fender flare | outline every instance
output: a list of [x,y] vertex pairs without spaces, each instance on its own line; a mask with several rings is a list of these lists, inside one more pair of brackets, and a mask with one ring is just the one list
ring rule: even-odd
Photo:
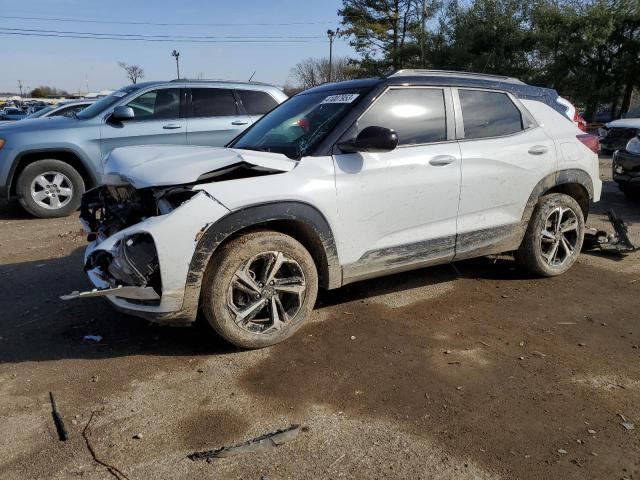
[[232,235],[244,229],[254,226],[259,226],[268,222],[282,220],[292,220],[297,222],[302,226],[317,240],[317,244],[320,248],[320,256],[325,258],[318,259],[320,276],[322,280],[321,286],[329,289],[341,287],[342,283],[342,269],[339,263],[336,245],[332,230],[325,216],[315,207],[307,203],[296,201],[275,202],[253,205],[232,211],[217,221],[206,226],[196,246],[194,254],[191,260],[186,282],[184,301],[182,311],[194,314],[198,307],[203,276],[212,256],[220,245]]
[[539,200],[544,194],[554,187],[566,184],[578,184],[586,189],[589,199],[593,199],[594,195],[593,183],[591,177],[586,171],[578,169],[566,169],[557,171],[548,175],[538,182],[532,191],[526,205],[522,218],[523,224],[528,223]]
[[92,181],[93,185],[96,185],[100,183],[95,172],[95,167],[90,160],[86,157],[84,153],[70,146],[62,146],[58,147],[34,148],[19,152],[15,157],[8,176],[6,195],[9,196],[11,188],[16,180],[15,173],[23,157],[27,155],[43,153],[50,153],[54,154],[58,152],[68,154],[74,155],[82,165]]

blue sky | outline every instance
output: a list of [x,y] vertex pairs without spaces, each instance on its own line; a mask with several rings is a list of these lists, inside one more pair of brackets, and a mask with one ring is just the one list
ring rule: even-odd
[[[145,42],[0,35],[0,91],[17,91],[18,79],[25,86],[49,85],[71,91],[86,90],[86,82],[91,91],[117,88],[129,82],[116,62],[120,61],[142,65],[148,81],[175,78],[175,60],[169,55],[174,48],[180,51],[181,77],[195,78],[200,74],[205,78],[246,79],[256,70],[254,79],[281,85],[287,80],[291,67],[304,58],[328,56],[327,29],[338,27],[337,11],[341,5],[341,0],[181,0],[128,1],[120,0],[0,0],[0,28],[49,30],[114,34],[211,36],[301,36],[318,38],[304,39],[310,43],[221,43]],[[87,20],[165,23],[227,23],[235,26],[172,25],[168,26],[112,24],[16,19],[7,16],[39,17]],[[354,56],[353,51],[343,39],[334,43],[334,56]],[[309,23],[304,25],[245,25],[249,23]]]

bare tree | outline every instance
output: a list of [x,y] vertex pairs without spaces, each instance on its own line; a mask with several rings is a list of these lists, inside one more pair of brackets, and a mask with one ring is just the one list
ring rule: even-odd
[[[329,58],[309,58],[298,63],[291,70],[290,75],[295,86],[304,90],[325,83],[329,81]],[[341,81],[353,78],[357,72],[346,57],[333,58],[333,64],[332,81]]]
[[133,84],[136,84],[138,79],[144,78],[144,70],[138,65],[129,65],[124,62],[118,62],[118,65],[125,71],[127,76]]

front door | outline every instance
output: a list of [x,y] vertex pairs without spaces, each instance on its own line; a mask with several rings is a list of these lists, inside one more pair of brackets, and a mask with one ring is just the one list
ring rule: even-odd
[[342,240],[341,257],[346,282],[372,277],[381,272],[396,271],[450,261],[455,254],[456,224],[461,182],[459,145],[454,138],[452,101],[450,89],[423,87],[389,88],[345,135],[342,140],[354,138],[358,132],[371,125],[394,129],[399,137],[399,147],[389,153],[362,153],[340,154],[334,156],[340,236]]
[[101,151],[103,156],[115,148],[136,145],[161,144],[186,144],[186,122],[180,115],[180,108],[184,90],[177,88],[157,88],[143,93],[125,104],[133,109],[135,115],[133,119],[125,121],[116,121],[109,119],[101,125]]

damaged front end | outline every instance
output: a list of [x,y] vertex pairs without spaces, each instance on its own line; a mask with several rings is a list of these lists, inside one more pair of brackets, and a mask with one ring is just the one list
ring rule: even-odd
[[109,186],[104,185],[88,191],[83,197],[80,219],[88,235],[88,241],[92,243],[86,254],[84,269],[92,281],[98,288],[88,292],[76,292],[63,296],[64,300],[76,298],[113,295],[130,303],[150,306],[159,305],[163,290],[158,251],[153,236],[146,232],[136,232],[121,235],[109,248],[98,248],[102,244],[119,233],[148,219],[168,214],[199,193],[186,186],[136,189],[130,185]]

